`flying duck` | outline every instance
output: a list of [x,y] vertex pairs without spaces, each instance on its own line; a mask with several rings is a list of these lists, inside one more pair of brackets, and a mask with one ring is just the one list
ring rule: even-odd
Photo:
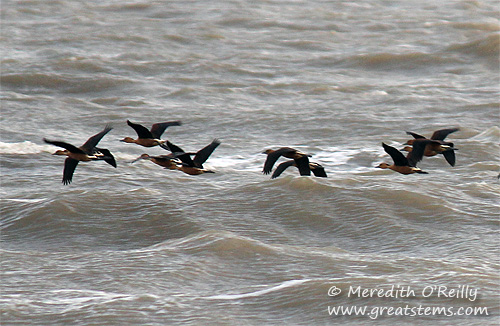
[[[429,143],[426,147],[423,155],[428,157],[437,155],[438,154],[442,154],[448,163],[452,166],[454,166],[456,161],[454,144],[451,142],[445,142],[444,139],[451,133],[455,132],[459,130],[459,128],[451,128],[447,129],[443,129],[435,131],[431,136],[430,140],[434,140],[438,143]],[[423,136],[412,132],[405,132],[409,135],[413,136],[414,138],[406,142],[406,145],[413,145],[416,139],[427,139]],[[412,147],[408,146],[404,146],[403,150],[408,152],[412,152]],[[444,145],[449,147],[445,148],[438,145]]]
[[[174,144],[169,141],[166,142],[166,145],[172,153],[173,156],[179,159],[182,163],[179,165],[177,165],[177,169],[187,174],[192,175],[197,175],[205,173],[214,173],[214,171],[203,168],[203,164],[207,160],[214,150],[220,145],[220,141],[218,139],[214,139],[210,144],[201,149],[195,153],[188,153],[184,152],[181,148]],[[194,155],[194,158],[191,158],[191,155]]]
[[382,145],[386,153],[390,155],[394,163],[391,165],[387,163],[380,163],[376,168],[389,169],[398,172],[402,174],[411,174],[416,173],[427,174],[427,173],[416,167],[416,163],[422,159],[424,150],[427,143],[432,141],[430,140],[420,140],[414,142],[413,151],[409,153],[406,157],[397,149],[384,143]]
[[89,138],[82,146],[78,147],[62,141],[53,141],[43,138],[44,142],[66,149],[64,150],[58,150],[52,155],[62,155],[67,156],[64,167],[62,183],[66,185],[71,183],[74,172],[77,166],[80,161],[85,162],[97,160],[102,160],[116,168],[116,162],[113,156],[108,149],[100,148],[96,147],[99,142],[112,128],[107,124],[103,131]]
[[180,126],[182,122],[178,121],[171,121],[160,123],[153,124],[150,130],[143,126],[139,124],[133,123],[127,119],[127,124],[135,130],[139,138],[135,139],[130,137],[126,137],[120,141],[130,143],[135,143],[142,146],[146,147],[150,147],[159,146],[163,147],[166,141],[160,139],[166,128],[170,126]]
[[[281,156],[282,156],[296,160],[298,159],[310,157],[311,155],[306,154],[299,151],[295,149],[288,147],[283,147],[276,150],[271,149],[267,149],[262,153],[268,155],[264,164],[263,171],[264,174],[270,174],[275,163],[279,158]],[[304,160],[300,161],[295,161],[299,170],[300,175],[310,175],[309,161]]]

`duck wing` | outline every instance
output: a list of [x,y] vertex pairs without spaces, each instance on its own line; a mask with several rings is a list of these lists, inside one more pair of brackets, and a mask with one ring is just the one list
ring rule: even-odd
[[291,148],[285,147],[272,152],[268,154],[266,160],[264,164],[263,173],[266,174],[270,174],[275,163],[278,160],[281,155],[294,153],[297,151]]
[[432,135],[430,139],[433,140],[439,140],[443,141],[449,134],[455,132],[459,130],[459,128],[451,128],[447,129],[443,129],[435,131]]
[[190,167],[195,167],[195,164],[188,153],[185,153],[181,148],[167,140],[166,144],[172,153],[174,157],[179,159],[180,160],[185,164]]
[[88,154],[92,153],[95,147],[103,137],[105,135],[111,130],[113,129],[110,125],[106,125],[104,129],[102,131],[95,135],[89,138],[80,148],[85,152]]
[[443,155],[446,160],[451,166],[455,166],[455,159],[456,161],[455,155],[455,151],[453,150],[448,150],[441,153],[443,154]]
[[97,152],[102,154],[103,155],[104,155],[101,159],[105,161],[107,163],[111,165],[116,168],[117,166],[116,162],[114,157],[108,149],[100,148],[95,148]]
[[[390,155],[393,160],[395,165],[398,166],[408,166],[409,164],[408,160],[400,151],[393,147],[385,144],[386,143],[382,143],[382,145],[386,153]],[[423,151],[422,154],[423,156]]]
[[407,132],[405,133],[412,136],[416,139],[425,139],[425,137],[421,135],[411,132]]
[[214,139],[211,143],[200,150],[195,155],[193,160],[195,167],[202,168],[202,164],[206,161],[213,152],[220,144],[221,143],[218,139]]
[[77,147],[71,144],[65,142],[59,141],[52,141],[45,138],[43,138],[44,142],[50,144],[60,147],[61,147],[67,150],[72,153],[85,154],[86,154],[84,151]]
[[151,130],[152,138],[156,139],[160,139],[161,136],[164,132],[169,126],[179,126],[181,125],[181,121],[167,121],[169,122],[165,122],[153,124]]
[[127,119],[127,124],[134,129],[138,136],[138,138],[152,139],[154,138],[151,132],[145,127],[139,124],[133,123],[128,120]]
[[63,173],[63,178],[62,183],[65,185],[69,184],[72,182],[72,178],[79,161],[68,157],[65,161]]
[[438,144],[439,146],[439,142],[427,139],[418,139],[414,141],[412,151],[407,155],[407,159],[410,166],[415,167],[418,162],[422,160],[425,151],[425,147],[430,144]]
[[310,162],[310,166],[309,164],[311,171],[317,177],[327,177],[327,175],[323,166],[319,164],[314,162]]
[[302,156],[302,157],[294,159],[295,162],[299,170],[299,174],[302,176],[310,176],[311,172],[309,164],[309,160],[307,156]]
[[278,165],[271,177],[271,179],[277,178],[279,176],[289,167],[295,165],[295,160],[288,160],[290,161],[286,161]]

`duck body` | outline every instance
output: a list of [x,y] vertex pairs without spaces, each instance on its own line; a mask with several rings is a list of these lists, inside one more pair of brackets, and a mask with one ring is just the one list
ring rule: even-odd
[[386,169],[390,169],[401,174],[407,175],[417,173],[423,174],[427,174],[427,173],[416,167],[416,163],[422,159],[425,147],[430,140],[422,140],[415,142],[412,152],[410,152],[406,158],[400,151],[393,147],[382,143],[382,145],[386,153],[390,155],[393,160],[394,164],[383,163],[379,164],[376,168]]
[[147,154],[143,154],[135,160],[130,163],[133,163],[142,159],[149,160],[154,163],[165,168],[173,170],[176,170],[178,164],[182,163],[172,155],[151,156]]

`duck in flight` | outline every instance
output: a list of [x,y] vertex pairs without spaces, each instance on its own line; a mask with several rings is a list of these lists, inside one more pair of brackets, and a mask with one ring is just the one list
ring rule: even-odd
[[120,141],[128,143],[134,143],[146,147],[150,147],[159,146],[163,148],[169,150],[165,146],[166,141],[160,139],[165,130],[170,126],[180,126],[182,122],[178,121],[171,121],[153,124],[150,130],[143,126],[139,124],[133,123],[127,119],[127,124],[135,130],[139,138],[135,139],[130,137],[126,137]]
[[[326,173],[323,166],[318,163],[314,162],[309,162],[307,155],[297,159],[286,161],[278,165],[271,177],[273,179],[278,177],[284,171],[289,167],[292,166],[299,168],[299,175],[310,175],[310,171],[317,177],[327,177]],[[308,169],[304,167],[308,163]]]
[[172,154],[155,156],[151,156],[147,154],[142,154],[142,155],[130,163],[133,163],[142,159],[149,160],[154,163],[168,169],[175,170],[179,169],[178,168],[178,164],[182,163],[180,160],[176,159],[174,155]]
[[392,165],[387,163],[382,163],[377,166],[377,168],[390,169],[399,173],[404,174],[414,174],[412,173],[428,174],[415,166],[422,158],[424,153],[425,147],[430,143],[435,141],[431,140],[425,139],[420,139],[413,142],[413,150],[405,157],[400,151],[393,147],[382,143],[382,145],[386,153],[390,155],[394,162]]
[[[214,171],[210,170],[204,168],[203,165],[216,148],[220,145],[220,141],[218,139],[214,139],[210,144],[201,149],[195,153],[187,153],[179,147],[169,141],[166,142],[166,145],[172,153],[173,156],[183,162],[179,165],[177,165],[177,169],[187,174],[192,175],[197,175],[205,173],[214,173]],[[190,157],[194,154],[194,158]]]
[[[454,166],[456,161],[455,152],[453,151],[457,150],[452,142],[445,142],[444,139],[450,134],[459,130],[459,128],[449,128],[435,131],[431,136],[430,140],[434,140],[434,143],[429,143],[426,147],[423,155],[429,157],[434,156],[438,154],[442,154],[448,163],[452,166]],[[412,132],[407,132],[407,134],[413,136],[415,139],[408,140],[405,145],[413,145],[416,140],[421,139],[427,139],[423,136]],[[405,151],[410,152],[414,149],[410,146],[405,146],[403,149]],[[448,146],[446,148],[440,145]]]
[[[267,155],[266,161],[265,161],[263,169],[263,174],[270,174],[275,163],[281,156],[293,159],[295,163],[299,170],[300,175],[310,175],[310,170],[308,157],[312,156],[304,153],[303,153],[298,150],[288,147],[283,147],[276,150],[271,149],[267,149],[262,153]],[[283,170],[287,168],[284,166]]]
[[96,147],[99,141],[113,128],[108,125],[102,131],[88,139],[82,146],[78,147],[62,141],[54,141],[43,138],[44,142],[66,149],[64,150],[58,150],[52,155],[62,155],[67,156],[64,166],[62,183],[66,185],[71,183],[74,172],[77,166],[80,161],[85,162],[97,160],[102,160],[116,168],[116,162],[113,156],[108,149],[100,148]]

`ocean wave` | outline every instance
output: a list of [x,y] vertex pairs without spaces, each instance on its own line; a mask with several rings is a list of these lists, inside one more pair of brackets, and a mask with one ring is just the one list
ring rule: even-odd
[[500,127],[496,126],[494,126],[489,128],[470,138],[470,140],[479,141],[483,142],[486,141],[491,142],[495,144],[498,144],[498,140],[500,137]]
[[359,66],[372,69],[384,69],[388,68],[393,69],[412,69],[452,63],[459,63],[460,59],[448,57],[438,53],[410,52],[408,53],[381,53],[361,54],[350,57],[337,62],[339,64],[346,64],[349,66]]
[[496,32],[485,37],[473,40],[468,42],[455,44],[448,46],[447,51],[456,52],[474,55],[484,58],[497,65],[497,69],[500,61],[499,53],[500,51],[500,35]]
[[298,286],[306,282],[311,281],[308,279],[303,279],[299,280],[290,280],[274,286],[267,287],[266,289],[258,290],[257,291],[238,294],[222,294],[206,297],[203,299],[212,300],[236,300],[254,297],[257,297],[274,292],[287,289],[293,287]]
[[145,249],[140,250],[152,251],[172,250],[176,251],[180,250],[195,253],[201,252],[227,256],[231,255],[242,258],[247,256],[262,255],[268,256],[273,255],[278,255],[280,251],[278,248],[263,243],[257,240],[242,236],[236,234],[228,231],[213,230],[209,230],[194,234],[181,239],[167,240],[159,244],[154,245]]
[[108,76],[87,77],[78,77],[61,74],[39,73],[13,73],[2,75],[2,83],[4,87],[22,88],[57,89],[62,90],[68,93],[76,93],[99,92],[132,83],[132,81],[127,79]]

